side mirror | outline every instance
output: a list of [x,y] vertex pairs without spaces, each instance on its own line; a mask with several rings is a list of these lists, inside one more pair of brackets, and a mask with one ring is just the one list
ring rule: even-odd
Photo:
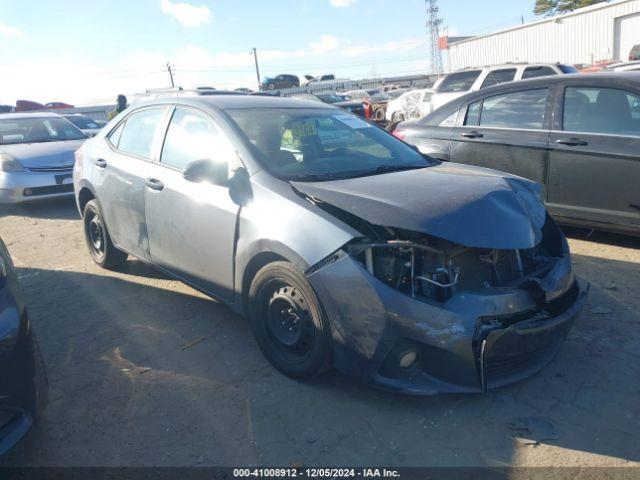
[[192,161],[188,164],[183,172],[183,178],[190,182],[199,183],[207,182],[219,186],[227,186],[229,181],[229,164],[225,161],[215,161],[207,159]]

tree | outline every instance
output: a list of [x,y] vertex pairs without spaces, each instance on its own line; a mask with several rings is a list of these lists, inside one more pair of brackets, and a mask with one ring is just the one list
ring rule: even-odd
[[600,3],[608,0],[536,0],[534,11],[536,15],[552,16],[553,15],[569,12],[579,8],[581,8]]

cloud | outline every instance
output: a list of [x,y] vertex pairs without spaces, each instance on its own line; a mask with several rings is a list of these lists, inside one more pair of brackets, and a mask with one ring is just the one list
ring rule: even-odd
[[[257,87],[253,58],[248,49],[239,51],[218,51],[196,44],[185,44],[166,49],[142,49],[125,52],[115,62],[108,64],[99,62],[91,55],[82,56],[72,52],[64,52],[59,58],[37,55],[10,63],[0,61],[0,76],[3,80],[0,103],[12,103],[19,98],[30,99],[44,103],[50,101],[67,101],[76,105],[114,102],[115,94],[122,93],[127,95],[153,88],[170,86],[166,64],[169,60],[174,66],[175,84],[187,88],[208,85],[218,88]],[[374,43],[353,43],[346,39],[326,34],[305,46],[293,50],[259,49],[258,54],[262,76],[285,72],[298,75],[331,72],[346,78],[362,78],[370,75],[373,65],[379,75],[400,74],[426,70],[425,63],[427,38],[411,37],[392,42]],[[41,83],[44,74],[47,78],[46,84]]]
[[319,54],[326,53],[337,49],[339,45],[339,41],[338,38],[332,35],[321,35],[320,40],[316,42],[310,44],[311,52]]
[[197,6],[186,3],[173,3],[169,0],[160,0],[161,8],[162,12],[172,16],[185,27],[197,27],[204,24],[208,24],[211,22],[212,16],[210,9],[205,5]]
[[10,26],[0,21],[0,35],[9,38],[24,38],[25,36],[23,32],[19,29],[15,27]]
[[356,0],[330,0],[330,5],[334,7],[344,8],[352,5],[355,4]]

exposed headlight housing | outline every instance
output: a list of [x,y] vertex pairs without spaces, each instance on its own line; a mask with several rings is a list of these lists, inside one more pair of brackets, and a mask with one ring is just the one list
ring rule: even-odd
[[7,172],[24,172],[25,170],[23,166],[9,154],[0,152],[0,171]]

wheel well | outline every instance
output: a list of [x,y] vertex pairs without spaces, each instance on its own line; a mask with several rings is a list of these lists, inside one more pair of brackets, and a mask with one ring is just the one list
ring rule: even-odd
[[92,192],[88,188],[84,187],[80,190],[78,197],[78,201],[81,215],[87,203],[91,200],[95,198],[95,197]]
[[241,292],[242,298],[242,305],[245,316],[247,316],[248,296],[251,283],[258,271],[268,264],[280,261],[289,261],[282,256],[272,252],[262,252],[252,258],[245,268],[242,280],[242,288]]

